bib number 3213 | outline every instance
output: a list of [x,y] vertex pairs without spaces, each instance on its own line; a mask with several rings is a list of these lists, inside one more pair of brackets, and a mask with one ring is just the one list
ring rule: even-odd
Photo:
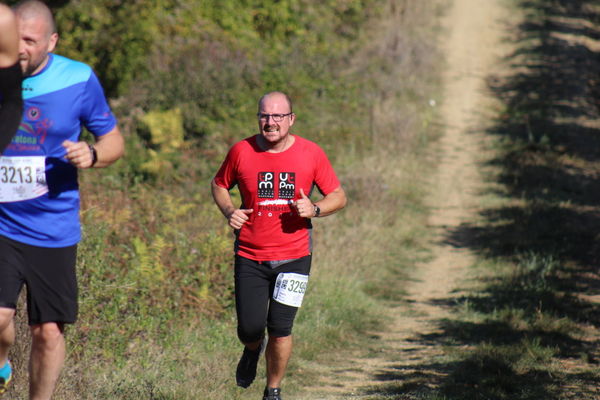
[[280,273],[277,278],[275,285],[273,296],[274,300],[280,303],[295,307],[299,307],[301,306],[308,282],[308,275],[304,275],[295,273]]
[[0,157],[0,202],[13,202],[27,200],[39,197],[48,192],[45,173],[45,156],[27,156],[25,157]]

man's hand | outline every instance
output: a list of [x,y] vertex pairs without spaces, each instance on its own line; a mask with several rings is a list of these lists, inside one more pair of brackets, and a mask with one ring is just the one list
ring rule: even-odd
[[298,214],[300,217],[311,218],[315,216],[314,204],[312,202],[305,194],[302,188],[300,188],[300,192],[301,198],[295,201],[294,205]]
[[253,209],[235,209],[228,217],[228,221],[230,226],[235,229],[241,229],[244,223],[249,220],[249,216],[253,211]]
[[241,228],[248,220],[254,209],[239,209],[234,206],[228,189],[220,186],[213,180],[211,183],[211,190],[215,202],[228,222],[229,226],[236,230]]
[[66,157],[69,162],[74,166],[81,169],[90,168],[92,167],[93,160],[93,156],[88,143],[84,141],[74,142],[66,140],[62,144],[67,152]]

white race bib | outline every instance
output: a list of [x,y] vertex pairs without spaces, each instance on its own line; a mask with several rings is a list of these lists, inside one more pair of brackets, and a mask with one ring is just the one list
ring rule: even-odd
[[277,278],[273,294],[273,299],[283,304],[295,307],[300,307],[307,287],[308,280],[309,276],[295,273],[280,273]]
[[4,156],[0,158],[0,202],[13,202],[27,200],[39,197],[47,193],[48,189],[45,172],[45,156],[33,156],[11,157]]

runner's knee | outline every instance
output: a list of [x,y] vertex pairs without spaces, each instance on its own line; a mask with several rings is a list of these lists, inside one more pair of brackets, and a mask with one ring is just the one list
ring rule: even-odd
[[4,331],[12,322],[14,317],[15,311],[15,310],[10,308],[0,307],[0,332]]
[[238,332],[237,330],[239,340],[243,343],[253,343],[261,340],[264,335],[265,327],[263,324],[253,323],[239,323],[238,326]]
[[63,339],[64,324],[60,323],[48,322],[50,323],[44,323],[31,326],[32,341],[42,344],[52,345],[59,341]]

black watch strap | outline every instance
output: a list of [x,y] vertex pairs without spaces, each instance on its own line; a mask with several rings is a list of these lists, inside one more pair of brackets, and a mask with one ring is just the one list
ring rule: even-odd
[[315,204],[313,204],[314,208],[314,215],[315,217],[319,217],[321,211],[319,206]]
[[98,159],[97,154],[97,152],[95,148],[92,144],[88,144],[89,148],[90,151],[92,156],[92,160],[91,167],[93,167],[96,163]]

